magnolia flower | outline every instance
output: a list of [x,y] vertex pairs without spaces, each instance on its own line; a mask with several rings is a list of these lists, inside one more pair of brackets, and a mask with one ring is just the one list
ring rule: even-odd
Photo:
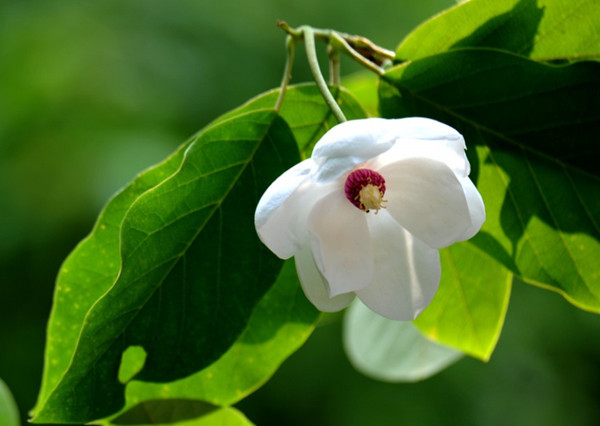
[[372,310],[388,318],[399,320],[413,320],[431,301],[439,285],[441,270],[438,249],[469,238],[477,233],[486,217],[482,198],[469,178],[470,166],[465,154],[465,143],[462,135],[452,128],[434,120],[423,118],[386,119],[371,118],[341,123],[328,131],[316,145],[311,158],[303,161],[281,175],[266,191],[260,200],[255,213],[255,224],[260,240],[282,260],[294,256],[300,281],[307,298],[321,311],[337,311],[347,306],[356,296]]

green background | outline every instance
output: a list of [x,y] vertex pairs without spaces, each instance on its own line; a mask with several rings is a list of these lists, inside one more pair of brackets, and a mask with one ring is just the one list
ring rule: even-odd
[[[64,257],[90,230],[98,213],[108,197],[143,169],[161,160],[203,125],[255,95],[279,84],[285,59],[284,36],[274,23],[281,18],[293,25],[308,24],[366,36],[391,50],[420,22],[454,3],[450,0],[289,2],[273,0],[241,1],[113,1],[81,2],[61,1],[0,2],[0,375],[13,393],[25,420],[27,410],[33,406],[40,382],[46,321],[50,310],[55,276]],[[594,425],[600,418],[600,318],[576,309],[557,295],[516,282],[505,326],[496,350],[488,364],[466,358],[434,378],[418,384],[385,384],[365,378],[352,369],[342,352],[340,323],[337,316],[320,326],[305,347],[293,356],[266,386],[238,405],[258,425],[460,424],[465,425]],[[299,49],[293,82],[309,80],[304,54]],[[354,72],[358,68],[344,60],[342,73]]]

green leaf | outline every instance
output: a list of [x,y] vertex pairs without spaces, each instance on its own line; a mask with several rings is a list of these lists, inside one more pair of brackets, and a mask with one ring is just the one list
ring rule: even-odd
[[139,425],[143,424],[162,425],[193,426],[212,426],[216,425],[239,426],[250,426],[252,424],[241,412],[234,408],[230,407],[219,407],[200,401],[180,399],[178,400],[155,400],[142,402],[108,423],[101,422],[100,424],[109,425]]
[[460,350],[470,355],[487,361],[491,355],[499,338],[508,306],[512,279],[512,273],[480,249],[470,242],[462,242],[441,251],[442,276],[439,289],[432,302],[414,322],[418,329],[433,340]]
[[[126,389],[126,404],[124,411],[128,410],[143,401],[177,399],[189,399],[200,400],[217,405],[227,405],[234,404],[264,383],[287,357],[301,346],[310,335],[320,314],[305,297],[301,289],[295,269],[294,262],[290,260],[286,262],[276,282],[254,310],[247,327],[235,343],[219,360],[202,370],[190,376],[167,384],[142,382],[135,380],[129,383]],[[144,354],[138,354],[138,361]]]
[[[314,146],[325,132],[338,123],[330,109],[325,103],[316,85],[309,83],[291,86],[287,89],[280,113],[292,130],[297,141],[300,152],[303,158],[309,157]],[[348,120],[365,118],[367,114],[352,94],[342,87],[331,86],[330,90],[343,111]],[[274,89],[250,100],[241,107],[226,114],[224,118],[250,110],[274,107],[279,93],[279,89]]]
[[600,313],[600,278],[596,260],[600,255],[600,227],[597,219],[600,215],[600,170],[595,163],[600,149],[597,138],[600,133],[600,98],[594,94],[600,93],[600,63],[582,62],[567,66],[551,66],[499,51],[480,49],[464,49],[437,55],[393,68],[384,75],[380,87],[381,112],[387,117],[422,116],[432,117],[455,127],[466,137],[473,176],[486,204],[487,220],[483,227],[484,237],[473,242],[526,281],[557,291],[578,307]]
[[401,43],[396,52],[397,60],[415,60],[457,48],[472,47],[481,47],[501,49],[542,61],[600,59],[600,3],[596,0],[583,0],[579,1],[567,0],[470,0],[454,7],[424,23],[415,30]]
[[74,355],[67,369],[36,414],[35,421],[90,421],[116,412],[124,404],[123,387],[117,376],[122,353],[130,346],[143,346],[147,354],[146,364],[136,377],[141,380],[167,382],[187,376],[212,363],[230,347],[245,327],[253,308],[275,280],[281,264],[257,239],[253,224],[253,214],[258,197],[278,174],[298,161],[294,139],[285,122],[273,112],[267,110],[240,115],[212,126],[188,146],[180,167],[175,174],[136,199],[127,212],[121,226],[121,269],[116,282],[93,306],[86,316]]
[[344,319],[344,347],[349,359],[355,368],[366,375],[379,380],[394,382],[411,382],[423,380],[434,375],[447,367],[462,357],[462,353],[434,342],[425,337],[411,322],[403,321],[394,321],[376,314],[356,299],[346,312]]
[[20,426],[20,420],[19,411],[15,401],[7,385],[0,378],[0,425],[7,426]]
[[369,117],[378,117],[378,100],[377,93],[378,77],[375,73],[368,71],[359,71],[348,76],[344,76],[343,81],[344,86],[354,95],[360,104],[367,113]]

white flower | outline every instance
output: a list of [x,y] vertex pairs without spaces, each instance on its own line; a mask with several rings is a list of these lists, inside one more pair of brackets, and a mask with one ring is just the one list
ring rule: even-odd
[[321,311],[337,311],[347,306],[356,295],[372,310],[391,319],[410,320],[416,317],[431,301],[438,287],[441,273],[438,249],[469,238],[477,233],[486,217],[482,198],[469,178],[470,166],[466,157],[464,139],[455,129],[434,120],[423,118],[388,119],[371,118],[345,122],[332,128],[315,146],[312,157],[298,164],[279,177],[267,190],[260,200],[255,213],[255,225],[260,238],[278,257],[285,259],[295,255],[296,266],[303,289],[309,300]]

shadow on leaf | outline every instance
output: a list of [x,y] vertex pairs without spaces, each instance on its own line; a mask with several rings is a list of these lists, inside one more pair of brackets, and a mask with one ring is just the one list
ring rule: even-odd
[[538,28],[544,14],[544,8],[537,8],[537,0],[521,0],[509,11],[490,19],[483,25],[479,27],[471,34],[455,43],[450,49],[469,47],[475,47],[496,48],[520,54],[526,56],[532,51],[534,45],[533,40],[537,33]]
[[212,413],[221,408],[217,406],[201,401],[181,399],[174,399],[170,400],[151,400],[140,403],[111,421],[113,425],[165,424],[174,424],[186,420],[197,419]]

